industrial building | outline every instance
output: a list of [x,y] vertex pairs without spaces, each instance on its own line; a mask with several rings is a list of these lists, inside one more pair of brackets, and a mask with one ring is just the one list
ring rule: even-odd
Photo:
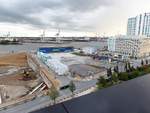
[[136,57],[137,58],[150,56],[150,39],[145,37],[146,36],[120,36],[116,37],[108,39],[108,51],[113,52],[119,55],[122,55],[123,58],[134,57],[134,58]]
[[145,14],[141,14],[135,17],[132,17],[128,19],[127,30],[127,35],[144,35],[149,37],[150,35],[150,13],[143,13]]

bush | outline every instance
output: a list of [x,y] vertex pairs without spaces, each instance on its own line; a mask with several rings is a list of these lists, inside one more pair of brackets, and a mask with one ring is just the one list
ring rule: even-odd
[[150,69],[145,69],[144,72],[146,73],[150,73]]
[[[114,85],[115,82],[116,84],[119,80],[124,81],[125,81],[136,78],[136,77],[145,75],[146,74],[150,73],[150,65],[144,65],[140,67],[137,67],[136,69],[133,67],[128,66],[131,68],[126,70],[129,72],[124,72],[116,73],[114,72],[111,76],[111,78],[106,80],[105,78],[101,77],[99,78],[97,83],[98,89],[100,89],[108,87]],[[127,66],[126,67],[127,69]]]
[[101,77],[100,78],[98,81],[100,82],[98,83],[102,85],[102,87],[105,87],[107,84],[107,80],[105,78]]
[[113,73],[111,77],[112,82],[118,82],[118,77],[116,73]]
[[141,67],[137,67],[137,70],[142,71],[144,71],[144,67],[143,66]]
[[106,78],[100,77],[98,80],[97,85],[99,90],[100,89],[105,88],[111,86],[112,84],[112,82],[108,80],[104,79]]
[[121,72],[123,73],[119,73],[118,76],[119,80],[126,81],[130,78],[128,78],[128,73],[126,72]]
[[138,77],[136,76],[140,76],[140,72],[137,70],[135,70],[131,72],[128,77],[130,78],[128,79],[132,79]]

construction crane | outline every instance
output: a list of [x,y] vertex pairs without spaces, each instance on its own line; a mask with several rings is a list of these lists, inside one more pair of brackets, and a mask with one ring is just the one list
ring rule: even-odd
[[58,29],[58,31],[55,36],[56,36],[56,40],[59,44],[61,40],[60,35],[60,29]]
[[8,33],[3,35],[3,37],[7,38],[10,37],[10,32],[8,32]]
[[41,41],[44,41],[45,35],[45,30],[43,30],[43,33],[39,36],[41,37]]
[[6,35],[6,37],[10,37],[10,33],[9,31]]

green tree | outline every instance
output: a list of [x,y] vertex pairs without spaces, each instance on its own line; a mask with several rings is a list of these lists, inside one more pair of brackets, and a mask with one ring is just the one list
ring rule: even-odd
[[107,68],[107,76],[110,77],[112,76],[112,71],[110,67],[108,70]]
[[131,71],[131,66],[130,62],[126,63],[128,64],[128,69],[130,73]]
[[114,72],[119,73],[119,69],[118,65],[114,67]]
[[129,70],[134,71],[135,70],[134,66],[131,66],[131,69]]
[[141,65],[144,66],[144,62],[145,61],[141,60]]
[[52,87],[49,91],[48,94],[51,100],[52,99],[55,105],[56,101],[56,100],[59,95],[59,93],[56,88]]
[[130,72],[131,70],[131,66],[130,62],[126,61],[125,64],[125,70],[126,72]]
[[127,73],[128,69],[128,64],[129,63],[125,62],[125,70]]
[[111,77],[112,82],[118,82],[119,78],[118,80],[118,75],[115,73],[113,73]]
[[144,61],[146,62],[146,65],[148,65],[148,60]]
[[69,89],[72,93],[73,96],[75,89],[76,91],[76,87],[73,81],[71,81],[69,85]]
[[107,81],[104,77],[100,77],[98,81],[98,84],[103,87],[106,87],[107,85]]
[[137,67],[137,70],[142,71],[144,71],[144,66],[140,67]]

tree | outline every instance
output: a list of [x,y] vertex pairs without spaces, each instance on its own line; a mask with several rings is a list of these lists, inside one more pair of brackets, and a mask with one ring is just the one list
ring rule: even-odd
[[98,85],[102,85],[100,86],[105,87],[107,86],[107,81],[104,77],[100,77],[98,80]]
[[73,96],[75,89],[76,91],[76,87],[73,81],[71,81],[69,85],[69,88],[72,93]]
[[135,70],[134,66],[131,66],[131,69],[129,70],[134,71]]
[[112,76],[112,71],[110,67],[108,70],[107,68],[107,75],[108,77]]
[[140,72],[144,71],[144,66],[140,67],[137,67],[137,70],[142,71]]
[[128,69],[130,73],[131,70],[131,66],[130,62],[126,63],[128,64]]
[[144,61],[146,62],[146,65],[148,65],[148,60]]
[[56,100],[59,95],[59,93],[56,88],[52,87],[49,91],[48,93],[49,97],[53,100],[54,104],[56,103]]
[[125,63],[125,70],[127,73],[128,69],[128,65],[126,61]]
[[141,60],[141,65],[144,66],[144,62],[145,61]]
[[130,62],[126,62],[125,65],[125,70],[126,72],[130,72],[131,71],[131,67]]
[[114,67],[114,71],[115,73],[119,73],[119,69],[118,65]]
[[112,75],[112,70],[113,69],[109,68],[109,73],[111,77]]
[[113,73],[111,77],[112,82],[118,82],[119,78],[118,80],[118,77],[116,73]]

